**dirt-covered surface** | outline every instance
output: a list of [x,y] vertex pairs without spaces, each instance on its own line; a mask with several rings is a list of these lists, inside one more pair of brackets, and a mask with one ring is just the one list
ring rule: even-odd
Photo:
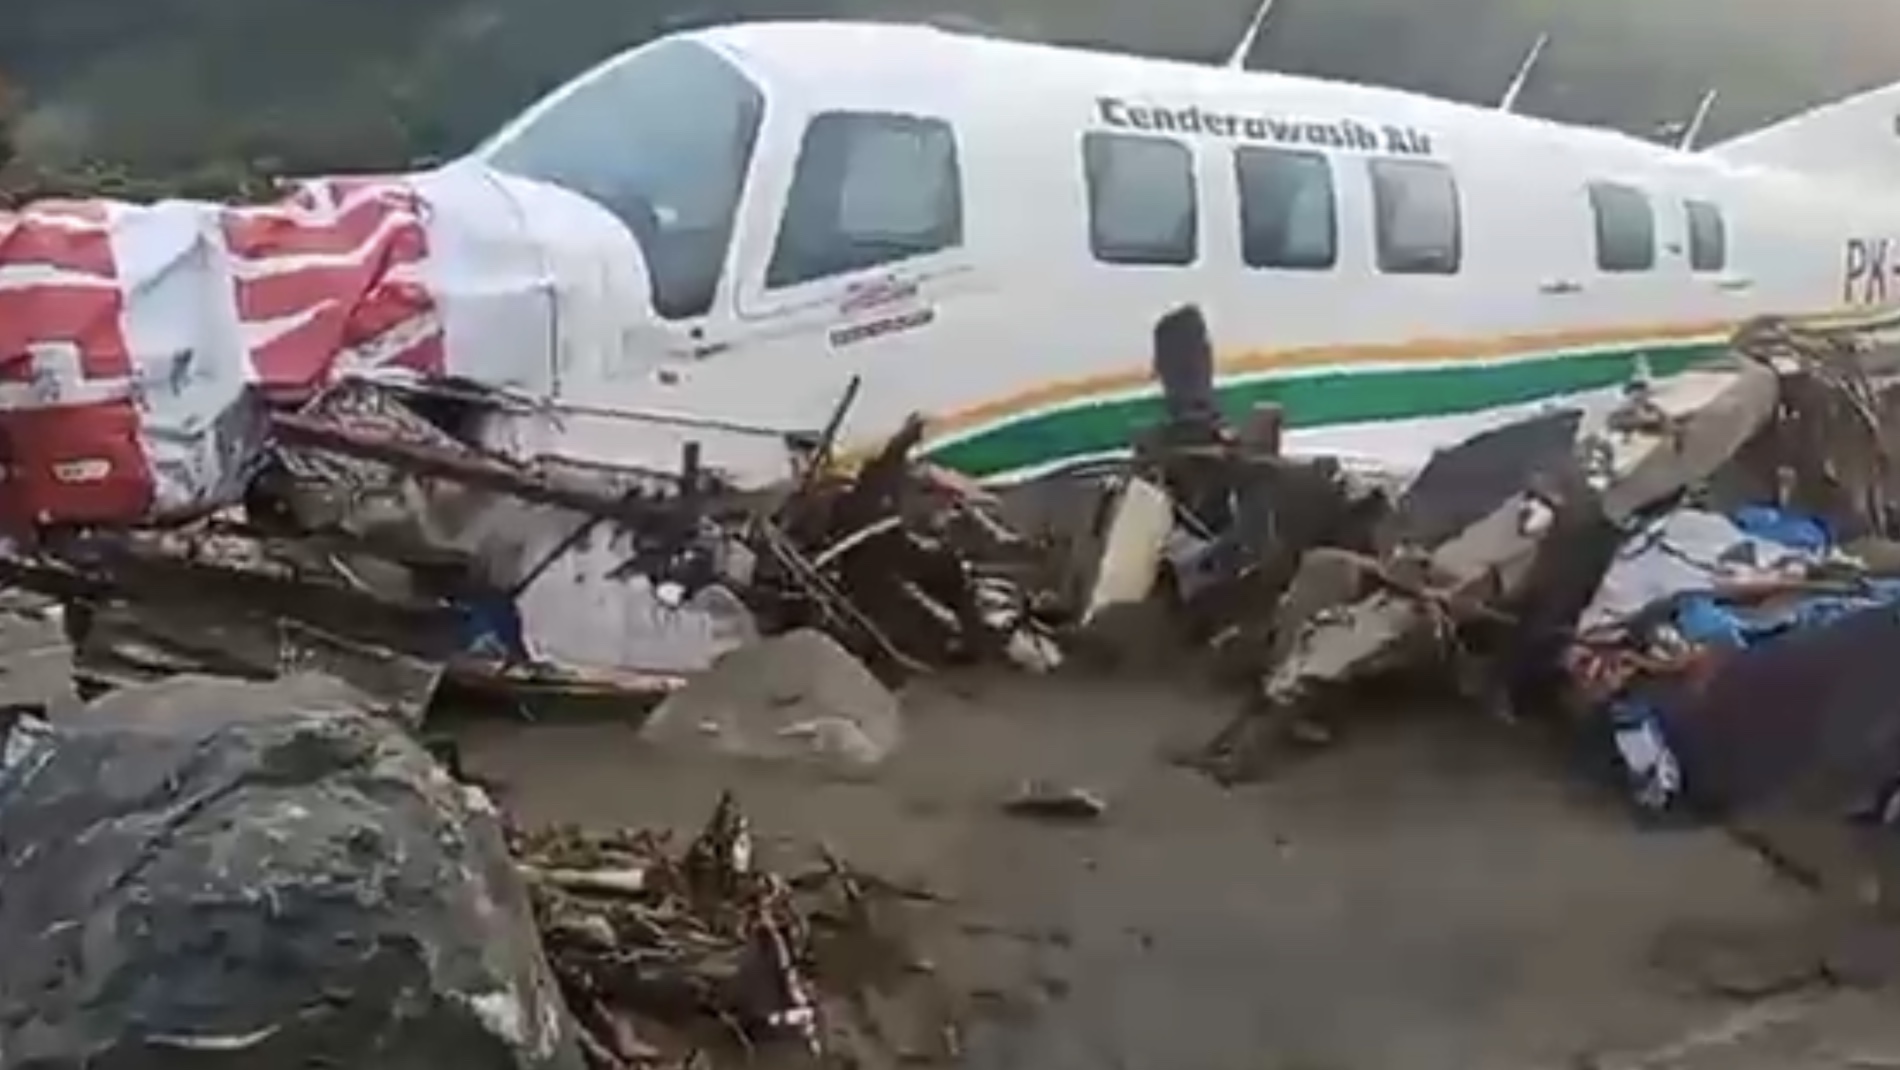
[[[893,760],[868,777],[836,779],[803,767],[660,755],[637,741],[632,723],[472,723],[460,729],[470,770],[501,781],[506,801],[526,820],[699,828],[723,788],[734,788],[761,839],[821,840],[860,869],[944,900],[920,911],[920,955],[958,998],[958,1047],[968,1067],[1061,1070],[1103,1067],[1274,1070],[1410,1070],[1551,1067],[1778,1068],[1900,1066],[1900,1027],[1883,1022],[1881,996],[1801,984],[1815,972],[1802,936],[1823,913],[1811,897],[1719,830],[1638,831],[1611,795],[1580,782],[1543,740],[1462,714],[1424,711],[1364,730],[1268,784],[1230,791],[1168,761],[1168,754],[1217,730],[1230,709],[1225,701],[1171,683],[1009,679],[918,686],[905,698],[905,739]],[[1099,820],[1036,821],[1003,810],[1030,779],[1091,791],[1109,804]],[[936,1010],[896,1001],[883,1012],[898,1048],[932,1055]],[[1696,955],[1712,933],[1726,953]]]
[[[903,745],[870,777],[837,780],[796,764],[753,764],[659,753],[638,742],[632,721],[523,724],[489,719],[457,725],[470,771],[502,781],[504,798],[524,820],[700,830],[723,788],[734,788],[764,849],[821,840],[858,869],[944,901],[917,905],[916,953],[956,998],[942,1006],[913,996],[872,1003],[891,1045],[929,1059],[943,1054],[942,1017],[956,1016],[963,1064],[983,1070],[1121,1067],[1208,1070],[1574,1070],[1791,1070],[1900,1067],[1900,1034],[1885,994],[1804,985],[1813,957],[1803,935],[1828,912],[1721,830],[1638,831],[1611,795],[1582,783],[1542,741],[1469,715],[1401,711],[1265,785],[1229,790],[1167,760],[1178,745],[1204,741],[1231,712],[1227,701],[1162,682],[1001,679],[921,686],[905,697]],[[55,690],[60,671],[50,628],[0,620],[0,687],[10,701]],[[1034,821],[1003,810],[1029,779],[1090,790],[1109,804],[1100,820]],[[1715,995],[1692,950],[1710,935],[1745,952],[1715,959],[1717,979],[1750,991],[1749,997]]]

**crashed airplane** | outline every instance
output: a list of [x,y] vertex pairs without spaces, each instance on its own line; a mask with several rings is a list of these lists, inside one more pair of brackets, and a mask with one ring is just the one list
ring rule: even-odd
[[[515,610],[469,626],[513,649],[523,631],[561,664],[616,669],[703,665],[704,656],[655,647],[653,608],[750,569],[746,554],[683,550],[697,529],[642,503],[808,482],[816,460],[863,461],[895,434],[942,470],[1004,483],[1126,452],[1135,434],[1171,415],[1140,341],[1178,308],[1197,306],[1221,344],[1199,358],[1218,409],[1279,405],[1287,450],[1416,472],[1440,449],[1560,403],[1607,419],[1631,378],[1667,380],[1725,351],[1736,326],[1763,314],[1872,334],[1896,320],[1888,287],[1900,211],[1876,185],[1890,170],[1889,88],[1697,153],[1389,90],[1016,43],[923,27],[813,22],[725,27],[669,36],[611,59],[546,97],[466,158],[427,173],[300,180],[273,204],[43,202],[0,220],[0,425],[7,457],[0,516],[15,535],[186,522],[239,503],[289,509],[299,527],[475,561],[473,583]],[[884,534],[895,481],[811,523],[813,560],[789,565],[805,589]],[[686,642],[694,651],[743,641],[732,614],[702,605]],[[1021,621],[969,597],[926,598],[925,617]],[[340,586],[375,587],[360,566],[302,547]],[[898,555],[942,580],[935,534]],[[409,592],[426,602],[442,593],[440,569]],[[181,545],[157,541],[137,552],[180,562]],[[856,612],[833,590],[818,597],[833,618]],[[246,529],[241,555],[272,561]],[[1717,397],[1724,388],[1689,384],[1678,396]]]
[[[79,692],[121,689],[67,726],[55,703],[0,704],[0,829],[16,944],[0,987],[21,1009],[0,1037],[36,1066],[162,1047],[247,1052],[274,1066],[346,1048],[382,1010],[413,1052],[446,1036],[514,1065],[649,1065],[660,1053],[632,1026],[704,1050],[681,1010],[743,1047],[885,1039],[884,1016],[828,971],[816,934],[901,951],[869,924],[886,913],[827,851],[822,882],[754,868],[749,825],[730,795],[682,857],[644,836],[503,838],[485,794],[460,789],[413,739],[449,682],[530,715],[594,699],[653,745],[866,773],[901,745],[897,681],[938,666],[1000,659],[1037,672],[1097,654],[1216,666],[1248,690],[1231,727],[1185,758],[1223,779],[1246,779],[1348,727],[1372,678],[1425,666],[1494,714],[1579,726],[1644,816],[1720,815],[1795,870],[1900,817],[1900,672],[1900,390],[1900,347],[1868,346],[1893,322],[1888,89],[1696,155],[1517,117],[1482,111],[1376,90],[1006,44],[927,29],[816,24],[687,33],[626,54],[552,95],[468,159],[428,174],[301,181],[274,205],[40,203],[0,220],[0,444],[6,448],[0,583],[54,595],[29,611],[64,624]],[[196,954],[165,932],[99,956],[73,942],[157,916],[231,928],[236,957]],[[1031,780],[1006,810],[1063,821],[1101,818],[1102,797]],[[425,950],[423,966],[356,986],[358,934]],[[1837,838],[1803,855],[1789,815],[1817,812]],[[1126,451],[1103,479],[1020,479]],[[212,1025],[177,989],[234,993]],[[280,678],[257,689],[189,676]],[[67,992],[107,992],[74,1014]]]
[[1698,153],[1384,89],[1016,43],[915,26],[803,23],[746,25],[674,35],[617,56],[549,95],[465,160],[426,174],[311,180],[276,205],[45,203],[0,223],[0,413],[11,446],[8,507],[24,523],[119,521],[189,513],[231,498],[255,449],[254,404],[294,403],[339,377],[466,380],[500,397],[476,432],[492,447],[596,463],[674,467],[683,441],[699,442],[707,468],[753,484],[784,477],[786,435],[818,431],[855,377],[863,386],[840,431],[846,454],[883,440],[912,412],[927,415],[926,454],[982,477],[1019,475],[1118,450],[1157,407],[1138,339],[1170,307],[1199,302],[1222,340],[1217,379],[1226,401],[1284,403],[1293,446],[1416,468],[1433,450],[1544,399],[1589,397],[1625,380],[1640,358],[1665,375],[1717,352],[1736,325],[1757,313],[1878,327],[1891,318],[1900,208],[1879,185],[1897,168],[1888,88]]

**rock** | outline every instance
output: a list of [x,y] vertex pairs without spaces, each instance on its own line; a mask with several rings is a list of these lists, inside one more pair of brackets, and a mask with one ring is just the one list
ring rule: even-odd
[[1057,821],[1094,821],[1104,816],[1108,808],[1107,802],[1099,796],[1085,789],[1063,786],[1037,781],[1031,781],[1021,786],[1016,795],[1004,804],[1005,811],[1015,816]]
[[1065,664],[1066,656],[1063,648],[1054,637],[1033,624],[1018,628],[1012,632],[1004,647],[1004,655],[1010,663],[1027,672],[1042,674],[1055,672]]
[[345,684],[298,676],[269,684],[181,677],[117,693],[61,722],[47,757],[10,787],[0,819],[0,1061],[10,1070],[100,1065],[132,1070],[206,1063],[244,1067],[341,1066],[370,1070],[458,1066],[521,1070],[579,1070],[580,1056],[492,808],[482,794],[457,784],[395,725],[364,713]]
[[864,665],[822,631],[800,630],[728,653],[657,707],[641,731],[644,739],[668,747],[703,748],[722,755],[776,760],[808,759],[843,769],[864,769],[879,764],[896,748],[902,735],[898,699]]

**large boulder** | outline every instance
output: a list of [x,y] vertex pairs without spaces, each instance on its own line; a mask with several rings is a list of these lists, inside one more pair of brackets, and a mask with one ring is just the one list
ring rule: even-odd
[[303,675],[265,685],[187,677],[113,694],[58,725],[48,753],[0,799],[0,1061],[5,1069],[337,1066],[354,1070],[579,1068],[577,1042],[545,960],[494,811],[480,793],[457,784],[400,728],[366,713],[353,691],[326,678]]
[[641,730],[645,741],[671,749],[770,761],[803,760],[840,774],[860,773],[881,764],[902,742],[900,700],[862,663],[823,631],[801,629],[728,652],[657,707]]

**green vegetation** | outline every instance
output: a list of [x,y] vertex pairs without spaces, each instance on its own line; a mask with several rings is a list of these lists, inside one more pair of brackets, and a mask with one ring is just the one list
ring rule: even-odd
[[[1003,33],[1198,59],[1223,55],[1248,17],[1253,0],[1094,0],[1086,4],[1020,0],[680,0],[669,7],[636,0],[6,0],[0,70],[15,88],[16,148],[45,175],[101,159],[145,175],[184,176],[196,190],[243,186],[251,172],[395,168],[460,151],[534,97],[602,56],[676,26],[746,18],[856,15],[889,18],[948,17]],[[1722,89],[1710,133],[1718,136],[1856,89],[1900,78],[1900,8],[1856,0],[1589,0],[1280,0],[1271,32],[1257,49],[1254,65],[1409,87],[1462,99],[1493,100],[1538,32],[1553,31],[1554,44],[1522,103],[1527,112],[1645,132],[1686,116],[1706,86]]]

